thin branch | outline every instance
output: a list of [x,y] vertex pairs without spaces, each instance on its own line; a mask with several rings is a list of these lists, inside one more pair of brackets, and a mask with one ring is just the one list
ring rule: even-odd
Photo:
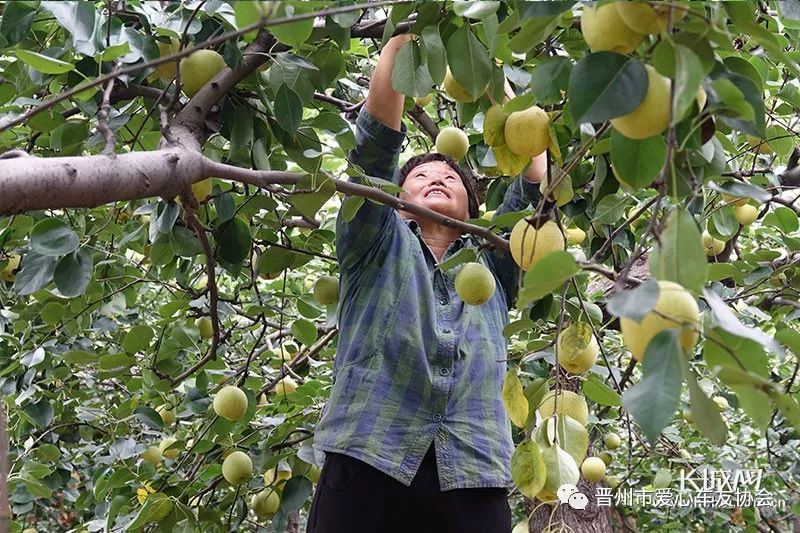
[[110,102],[111,94],[113,90],[116,78],[112,77],[108,82],[103,93],[102,102],[97,114],[98,120],[98,129],[105,139],[106,144],[102,154],[114,157],[115,153],[116,137],[113,131],[109,126],[108,119],[111,107]]

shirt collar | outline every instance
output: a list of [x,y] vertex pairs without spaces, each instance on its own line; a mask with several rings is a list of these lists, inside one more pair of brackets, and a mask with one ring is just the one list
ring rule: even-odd
[[[454,250],[458,251],[457,250],[466,245],[470,243],[474,238],[473,234],[464,233],[452,243],[451,246],[455,245]],[[415,220],[411,219],[402,219],[408,225],[409,229],[421,239],[422,239],[421,232],[419,225]]]

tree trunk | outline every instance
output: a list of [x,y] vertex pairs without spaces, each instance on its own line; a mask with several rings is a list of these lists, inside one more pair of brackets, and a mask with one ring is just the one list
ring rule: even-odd
[[[582,479],[578,484],[578,488],[589,500],[586,508],[582,510],[573,508],[565,504],[559,504],[555,507],[545,504],[538,508],[531,518],[529,525],[530,532],[563,531],[571,531],[575,533],[609,533],[621,531],[630,531],[612,524],[611,507],[605,506],[601,507],[597,505],[596,489],[597,485]],[[525,499],[525,507],[528,514],[537,506],[542,503],[537,500]]]

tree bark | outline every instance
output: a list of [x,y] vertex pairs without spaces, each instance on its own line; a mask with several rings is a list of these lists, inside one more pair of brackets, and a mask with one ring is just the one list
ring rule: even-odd
[[[544,504],[533,514],[529,523],[529,531],[534,532],[557,531],[566,526],[575,533],[610,533],[620,530],[612,525],[611,507],[601,507],[597,505],[596,489],[597,485],[582,479],[578,485],[579,491],[588,497],[589,502],[585,510],[574,509],[568,505],[559,503],[556,507]],[[527,514],[531,512],[535,506],[541,503],[537,500],[530,500],[526,499],[525,506]]]

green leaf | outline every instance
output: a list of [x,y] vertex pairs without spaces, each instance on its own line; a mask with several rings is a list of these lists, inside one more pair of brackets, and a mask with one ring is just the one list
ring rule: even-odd
[[502,400],[507,413],[512,423],[516,426],[523,428],[528,415],[528,401],[524,395],[522,385],[517,374],[516,368],[512,368],[507,371],[502,388]]
[[276,120],[281,128],[288,133],[294,134],[301,125],[303,105],[298,95],[287,84],[281,84],[276,94],[274,105],[274,111]]
[[156,523],[164,519],[169,515],[173,508],[173,502],[171,498],[163,493],[158,492],[148,495],[146,500],[134,519],[125,527],[124,531],[140,531],[145,525]]
[[321,174],[315,175],[308,174],[301,179],[295,186],[295,190],[302,189],[314,189],[314,193],[308,193],[294,194],[288,199],[297,210],[309,217],[314,218],[319,210],[336,192],[336,187],[334,182],[326,176]]
[[789,422],[794,427],[795,431],[800,431],[800,407],[795,399],[788,395],[773,389],[770,393],[770,396],[780,411]]
[[582,389],[587,398],[599,404],[611,406],[622,406],[622,397],[615,391],[611,388],[595,374],[591,374],[585,382],[584,380]]
[[230,220],[220,225],[215,232],[215,238],[217,242],[217,252],[220,257],[227,262],[233,264],[238,264],[245,260],[250,255],[251,245],[251,234],[248,225],[243,221],[235,217]]
[[568,107],[576,124],[588,122],[601,122],[630,113],[644,100],[648,85],[648,76],[643,64],[639,61],[614,52],[604,51],[590,54],[582,59],[573,67],[570,77]]
[[562,99],[561,91],[568,91],[570,75],[573,67],[572,62],[567,58],[559,56],[553,56],[545,59],[536,65],[531,76],[531,89],[540,105],[550,105],[560,102]]
[[434,23],[425,27],[422,32],[421,39],[421,48],[424,52],[426,56],[426,61],[431,78],[436,85],[441,84],[445,77],[447,64],[447,58],[444,44],[442,41],[438,26]]
[[775,334],[775,340],[781,343],[790,349],[799,360],[800,358],[800,333],[789,327],[785,326]]
[[[232,126],[230,136],[230,146],[228,157],[233,160],[240,159],[249,163],[252,149],[254,131],[253,112],[248,106],[235,106],[235,119]],[[278,117],[277,110],[279,105],[281,89],[286,88],[282,84],[275,101],[276,111],[276,118],[283,127],[282,117]],[[298,103],[300,98],[296,97]]]
[[565,251],[555,251],[547,255],[535,264],[525,275],[523,288],[520,290],[518,306],[522,308],[552,292],[559,288],[580,270],[572,255]]
[[24,2],[10,2],[5,5],[0,24],[0,36],[4,37],[8,45],[16,45],[27,37],[37,12],[38,7]]
[[795,212],[790,208],[781,206],[775,209],[764,217],[763,222],[777,228],[785,234],[790,234],[796,232],[800,226],[800,222]]
[[649,264],[651,274],[658,280],[674,281],[690,291],[695,292],[701,291],[707,279],[708,267],[707,258],[703,249],[701,235],[694,217],[682,207],[677,207],[670,213],[667,226],[660,236],[661,244],[652,252]]
[[304,476],[298,476],[293,477],[286,482],[282,491],[281,508],[289,512],[299,509],[308,501],[312,493],[312,482]]
[[500,1],[470,1],[454,0],[452,5],[454,13],[460,17],[481,20],[497,12],[500,5]]
[[156,430],[162,430],[164,426],[163,420],[158,412],[153,408],[145,406],[139,406],[134,411],[136,417],[141,423],[150,428]]
[[611,142],[610,147],[612,163],[617,174],[627,183],[636,188],[649,187],[667,162],[667,147],[665,139],[661,134],[641,140],[629,139],[615,130],[611,132]]
[[75,66],[71,63],[63,61],[38,53],[20,49],[15,51],[15,55],[22,61],[39,71],[48,74],[62,74],[74,70]]
[[31,250],[41,255],[52,256],[59,256],[70,253],[77,249],[79,242],[78,238],[73,229],[62,221],[54,218],[47,218],[38,223],[33,229],[30,239]]
[[340,211],[343,218],[346,222],[352,221],[365,201],[364,196],[347,196],[342,203]]
[[66,2],[46,2],[41,4],[41,9],[48,11],[57,19],[59,26],[69,32],[72,37],[72,42],[77,52],[93,58],[96,53],[96,33],[98,25],[99,12],[95,12],[95,7],[92,2],[81,0]]
[[67,254],[59,260],[54,272],[54,279],[56,286],[63,296],[70,298],[82,295],[84,292],[92,276],[93,270],[93,259],[90,251],[86,248],[81,248],[73,253]]
[[613,194],[604,197],[595,205],[594,215],[591,221],[602,224],[614,224],[624,216],[628,201],[627,197],[621,194]]
[[316,326],[310,321],[304,319],[300,319],[293,322],[291,328],[292,334],[302,343],[307,346],[311,346],[317,339],[318,335]]
[[[308,40],[313,30],[314,17],[289,23],[269,26],[269,30],[280,42],[295,48],[299,47]],[[290,5],[286,5],[283,16],[289,17],[312,12],[315,8],[311,5],[307,6],[303,6],[297,2]]]
[[702,434],[714,444],[721,445],[725,443],[727,436],[727,428],[724,421],[721,416],[717,405],[706,394],[699,385],[694,374],[685,358],[681,358],[681,362],[683,375],[688,385],[690,396],[690,403],[692,415],[694,418],[695,424]]
[[55,411],[53,406],[47,399],[43,399],[35,403],[28,404],[24,409],[25,413],[37,427],[43,428],[49,426],[53,420]]
[[643,359],[643,380],[623,393],[623,404],[626,410],[630,412],[652,444],[656,442],[663,428],[667,425],[679,406],[682,381],[681,368],[682,350],[678,343],[677,334],[672,330],[664,330],[657,334],[649,343]]
[[783,348],[771,337],[759,329],[744,325],[733,313],[730,308],[721,297],[709,289],[705,289],[703,292],[704,299],[712,311],[713,316],[720,328],[734,335],[752,340],[769,350],[780,355],[784,354]]
[[634,289],[626,290],[617,290],[607,303],[607,309],[609,313],[617,317],[626,318],[639,322],[655,307],[659,296],[659,288],[656,280],[652,279],[646,280]]
[[148,325],[140,325],[132,328],[125,336],[123,343],[123,349],[128,353],[132,354],[138,352],[147,352],[154,337],[154,332]]
[[713,182],[708,182],[706,185],[709,189],[726,194],[738,197],[750,198],[760,203],[768,202],[772,198],[771,194],[760,187],[751,184],[738,181],[730,181],[719,185]]
[[31,294],[45,287],[52,280],[58,259],[56,256],[42,255],[32,251],[24,255],[22,260],[21,269],[17,274],[14,284],[14,289],[16,293],[22,296]]
[[70,350],[62,356],[64,361],[72,365],[81,366],[85,366],[96,363],[100,357],[95,353],[82,350]]
[[739,224],[735,214],[734,207],[727,205],[714,212],[709,220],[708,230],[711,235],[726,241],[733,237],[739,229]]
[[474,248],[463,247],[445,261],[439,264],[438,267],[442,272],[444,272],[460,264],[468,262],[476,261],[477,257]]
[[675,60],[675,70],[672,109],[672,125],[678,124],[695,102],[697,92],[704,74],[701,62],[697,55],[690,48],[676,43],[674,48]]
[[532,439],[526,439],[516,447],[511,460],[511,473],[514,483],[521,493],[529,498],[534,498],[543,489],[546,478],[546,470],[544,462],[539,446]]
[[170,234],[170,242],[177,255],[186,258],[191,258],[203,253],[202,245],[193,232],[186,228],[181,226],[175,226]]
[[418,97],[427,95],[433,87],[434,83],[431,77],[429,70],[423,62],[420,51],[419,45],[414,41],[410,41],[403,44],[397,54],[395,60],[391,80],[394,90],[402,94],[413,97]]
[[553,16],[543,16],[527,19],[517,33],[508,43],[508,47],[515,53],[526,53],[541,43],[550,36],[553,31],[557,26],[559,21],[559,17]]
[[724,107],[735,113],[743,119],[750,122],[755,121],[755,111],[748,101],[746,100],[744,95],[734,83],[728,79],[720,78],[711,82],[713,89]]
[[453,76],[458,83],[472,95],[481,95],[489,82],[491,73],[491,63],[488,52],[484,46],[472,32],[468,25],[464,25],[451,35],[446,44],[447,59]]

